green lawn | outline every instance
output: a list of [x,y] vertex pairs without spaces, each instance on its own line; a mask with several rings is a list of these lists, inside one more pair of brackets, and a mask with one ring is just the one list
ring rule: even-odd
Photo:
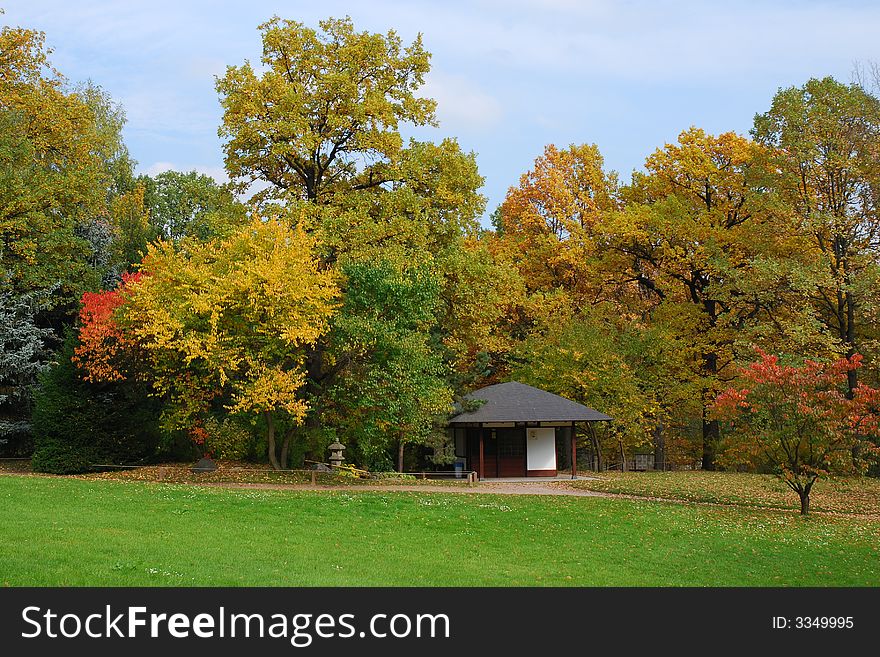
[[880,585],[880,523],[873,520],[816,516],[806,521],[789,512],[684,505],[622,499],[393,492],[233,490],[190,486],[7,475],[0,478],[0,585],[457,585],[724,585]]

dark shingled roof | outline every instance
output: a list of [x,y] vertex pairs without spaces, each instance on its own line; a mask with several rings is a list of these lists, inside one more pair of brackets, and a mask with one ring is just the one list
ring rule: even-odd
[[604,414],[565,398],[537,388],[517,382],[508,382],[481,388],[465,396],[465,400],[486,400],[477,410],[460,413],[452,418],[448,423],[453,425],[458,424],[496,422],[555,422],[605,421],[614,419]]

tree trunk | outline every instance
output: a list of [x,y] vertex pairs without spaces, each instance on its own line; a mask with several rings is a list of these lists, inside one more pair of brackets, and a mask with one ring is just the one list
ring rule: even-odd
[[[858,374],[856,370],[849,370],[847,373],[847,397],[851,399],[854,397],[854,392],[858,385]],[[849,351],[853,352],[848,354],[850,357],[855,354],[855,350],[852,346]]]
[[809,511],[810,502],[809,497],[809,491],[803,492],[799,492],[800,499],[801,505],[801,514],[805,516],[808,515]]
[[[845,295],[846,315],[846,322],[845,341],[847,345],[847,356],[851,357],[856,354],[855,323],[855,301],[851,292],[847,291]],[[855,390],[858,385],[858,375],[857,370],[848,370],[847,377],[848,398],[853,399]],[[848,261],[844,261],[847,285],[851,284]]]
[[621,461],[621,471],[626,473],[627,469],[627,465],[625,452],[622,439],[618,438],[618,443]]
[[654,469],[657,470],[665,471],[666,467],[665,440],[664,426],[661,422],[655,426],[654,432]]
[[720,427],[717,420],[708,420],[704,419],[702,429],[703,440],[702,467],[703,470],[714,471],[716,467],[715,457],[717,444],[720,439]]
[[267,436],[268,448],[268,455],[270,463],[275,470],[280,470],[281,468],[278,462],[276,454],[275,432],[274,419],[271,412],[265,411],[264,414],[267,424],[268,432]]
[[[590,436],[591,445],[596,459],[596,465],[597,471],[603,471],[603,460],[598,438],[592,425],[588,423],[588,429]],[[572,435],[572,440],[576,439],[573,430]]]
[[320,407],[323,373],[323,367],[325,346],[320,341],[311,347],[306,357],[306,384],[305,388],[310,410],[306,416],[304,427],[309,430],[316,430],[321,428],[321,416]]
[[292,431],[293,430],[289,430],[285,433],[282,445],[280,460],[280,465],[282,469],[288,469],[288,462],[289,446],[291,441]]
[[801,514],[805,516],[809,513],[810,502],[809,498],[812,486],[815,482],[815,479],[807,482],[798,492],[801,503]]
[[[857,353],[855,335],[855,301],[851,292],[847,291],[842,297],[845,308],[845,330],[840,330],[840,336],[847,346],[846,356],[850,358]],[[847,371],[847,391],[845,396],[849,399],[853,399],[858,385],[858,372],[854,369]],[[861,455],[860,445],[857,441],[851,449],[851,461],[853,469],[857,471]],[[844,268],[847,284],[850,283],[848,260],[844,260]]]
[[[716,451],[720,436],[720,426],[717,420],[708,420],[708,406],[714,399],[709,399],[709,394],[714,392],[714,385],[718,378],[718,354],[714,350],[703,353],[703,369],[704,373],[711,383],[709,388],[703,390],[702,401],[702,469],[712,471],[716,469]],[[718,320],[718,306],[716,301],[712,299],[705,299],[702,306],[709,318],[709,324],[714,330]]]
[[[703,394],[702,407],[702,469],[712,471],[716,469],[715,461],[717,446],[720,439],[720,426],[718,420],[709,419],[709,389],[704,389]],[[706,354],[705,359],[705,371],[713,377],[717,374],[717,354]]]
[[398,449],[398,472],[403,474],[404,470],[404,453],[405,443],[403,439],[400,439]]

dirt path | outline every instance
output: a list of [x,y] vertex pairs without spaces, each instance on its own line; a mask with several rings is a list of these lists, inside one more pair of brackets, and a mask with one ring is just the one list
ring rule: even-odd
[[419,492],[465,494],[549,495],[587,497],[623,497],[617,494],[564,488],[550,484],[505,482],[501,483],[481,483],[475,486],[463,484],[459,486],[423,485],[359,485],[343,486],[339,485],[283,484],[237,483],[221,483],[214,482],[194,485],[214,487],[241,489],[320,491],[342,491]]

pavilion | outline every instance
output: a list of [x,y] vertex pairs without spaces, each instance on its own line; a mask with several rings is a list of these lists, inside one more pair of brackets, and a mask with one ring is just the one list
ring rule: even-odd
[[474,410],[464,411],[453,417],[449,422],[454,434],[457,461],[463,464],[466,469],[476,471],[480,479],[508,477],[556,477],[560,469],[571,468],[572,478],[577,476],[575,424],[609,421],[613,418],[588,407],[552,393],[514,381],[484,387],[465,396],[466,401],[485,402]]

